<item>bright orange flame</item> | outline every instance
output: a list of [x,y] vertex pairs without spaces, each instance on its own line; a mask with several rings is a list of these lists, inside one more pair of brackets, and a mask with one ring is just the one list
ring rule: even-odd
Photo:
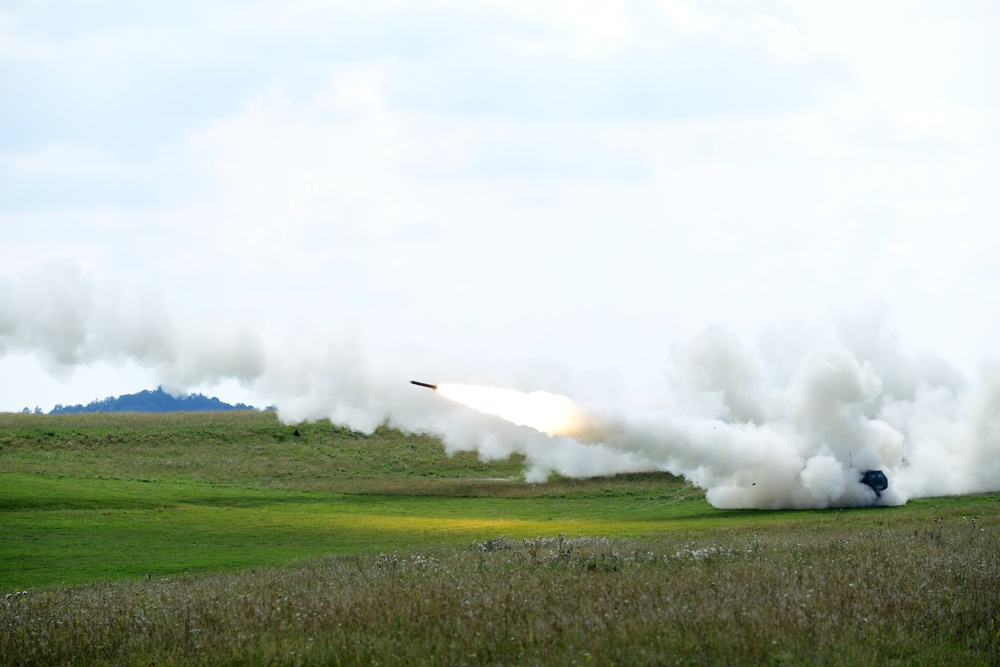
[[526,393],[514,390],[480,386],[453,384],[438,384],[437,391],[442,395],[485,414],[493,415],[518,425],[527,426],[546,434],[573,436],[582,430],[585,422],[584,417],[574,402],[567,397],[542,391]]

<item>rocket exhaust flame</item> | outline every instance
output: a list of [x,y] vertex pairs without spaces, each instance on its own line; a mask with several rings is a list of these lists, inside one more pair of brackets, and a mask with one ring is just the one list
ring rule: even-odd
[[542,391],[535,391],[527,393],[514,390],[482,386],[455,384],[438,384],[437,391],[448,398],[484,414],[493,415],[520,426],[526,426],[551,436],[574,436],[583,432],[586,421],[584,415],[572,400],[567,397]]

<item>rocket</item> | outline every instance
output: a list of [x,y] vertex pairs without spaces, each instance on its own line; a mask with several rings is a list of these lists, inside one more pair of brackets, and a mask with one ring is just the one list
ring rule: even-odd
[[411,380],[411,384],[418,386],[423,387],[429,388],[433,390],[437,390],[437,385],[418,381],[414,380]]

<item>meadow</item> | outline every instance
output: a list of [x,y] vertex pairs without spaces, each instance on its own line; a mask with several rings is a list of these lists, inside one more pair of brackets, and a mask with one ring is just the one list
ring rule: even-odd
[[484,463],[471,454],[446,456],[438,440],[382,427],[369,437],[325,423],[282,426],[272,413],[220,413],[49,415],[0,414],[0,664],[859,664],[999,664],[1000,655],[1000,495],[914,500],[902,507],[810,512],[723,511],[710,507],[699,490],[667,474],[649,474],[525,484],[520,459]]

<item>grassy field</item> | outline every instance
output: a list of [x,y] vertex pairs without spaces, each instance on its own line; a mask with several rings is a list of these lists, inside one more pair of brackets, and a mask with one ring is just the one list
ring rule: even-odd
[[438,441],[382,428],[369,437],[322,423],[284,427],[269,412],[153,415],[0,415],[0,664],[676,664],[998,664],[1000,650],[1000,494],[913,501],[902,507],[849,511],[771,512],[715,510],[683,480],[662,474],[524,484],[520,459],[483,463],[470,454],[447,457]]

